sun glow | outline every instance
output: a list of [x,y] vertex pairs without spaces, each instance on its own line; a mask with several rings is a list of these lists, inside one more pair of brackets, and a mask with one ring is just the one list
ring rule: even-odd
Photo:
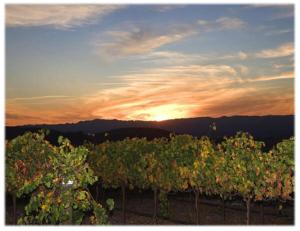
[[188,112],[193,106],[194,105],[178,104],[163,104],[165,105],[161,105],[153,107],[152,108],[150,104],[148,107],[143,107],[142,109],[133,111],[129,115],[127,119],[134,120],[138,120],[157,121],[161,121],[179,118],[183,118],[188,117]]
[[154,118],[155,121],[161,121],[169,119],[168,118],[168,116],[163,114],[158,114],[160,115],[155,115]]

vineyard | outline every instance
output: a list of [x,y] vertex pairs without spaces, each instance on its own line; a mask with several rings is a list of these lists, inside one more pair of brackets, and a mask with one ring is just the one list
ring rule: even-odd
[[[283,140],[268,151],[264,151],[264,142],[256,141],[250,134],[240,132],[232,137],[224,137],[223,141],[217,144],[206,137],[197,138],[189,135],[172,135],[168,138],[158,138],[150,141],[145,138],[126,139],[112,142],[108,141],[96,145],[88,142],[81,146],[75,147],[67,139],[60,137],[57,146],[52,145],[46,140],[44,132],[34,133],[28,132],[23,135],[6,142],[6,192],[12,197],[13,211],[12,215],[14,224],[108,224],[112,213],[120,211],[120,223],[125,224],[128,212],[127,205],[128,193],[139,191],[150,193],[152,204],[151,208],[152,212],[151,219],[154,224],[162,217],[168,217],[170,213],[169,209],[170,195],[188,193],[192,196],[190,205],[194,208],[194,219],[192,224],[201,224],[201,208],[203,201],[202,197],[215,198],[225,204],[237,198],[245,204],[246,208],[245,224],[251,224],[251,204],[259,202],[268,203],[275,203],[280,209],[284,203],[293,203],[294,197],[294,138]],[[21,216],[16,215],[17,198],[29,197]],[[114,192],[120,188],[119,205],[117,209]],[[103,192],[112,194],[105,197],[100,198]]]

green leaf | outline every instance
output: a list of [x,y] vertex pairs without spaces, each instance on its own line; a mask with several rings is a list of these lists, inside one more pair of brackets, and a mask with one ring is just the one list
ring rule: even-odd
[[108,209],[109,211],[113,210],[113,209],[115,205],[114,204],[114,200],[110,198],[106,200],[106,205],[107,203]]

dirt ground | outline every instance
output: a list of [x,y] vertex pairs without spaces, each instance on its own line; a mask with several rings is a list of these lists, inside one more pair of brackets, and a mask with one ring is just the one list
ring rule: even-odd
[[[169,205],[168,208],[167,217],[158,216],[156,223],[154,222],[153,215],[154,208],[153,197],[153,192],[149,191],[127,191],[126,196],[126,225],[196,225],[196,220],[194,198],[193,193],[169,193],[168,198]],[[225,218],[224,213],[223,201],[218,198],[206,197],[201,196],[199,202],[199,225],[246,225],[246,210],[245,203],[239,199],[225,202]],[[294,225],[294,203],[292,202],[282,204],[283,208],[279,210],[279,203],[271,202],[267,203],[265,202],[263,206],[263,214],[261,205],[258,203],[251,203],[251,209],[250,224],[255,225]],[[111,189],[100,192],[99,201],[103,203],[108,198],[113,198],[115,202],[115,209],[109,215],[109,222],[113,225],[124,225],[123,220],[121,193],[119,189],[115,190]],[[8,196],[6,199],[6,224],[12,224],[12,208],[11,201]],[[22,200],[18,200],[17,215],[21,217],[26,200]]]
[[[245,203],[241,200],[226,201],[225,206],[225,221],[224,218],[223,201],[218,198],[209,198],[201,197],[199,203],[199,221],[200,225],[246,225],[246,210]],[[157,220],[157,224],[164,225],[196,225],[196,214],[195,210],[194,197],[192,193],[178,193],[173,195],[172,194],[168,196],[169,206],[168,218],[164,219],[161,217]],[[278,210],[279,204],[277,203],[264,203],[263,208],[263,215],[260,203],[251,203],[251,211],[250,224],[257,225],[294,225],[294,210],[293,203],[289,203],[283,204],[281,211]],[[153,213],[154,209],[153,200],[153,193],[149,192],[140,193],[136,192],[127,193],[126,208],[126,224],[154,224]],[[122,224],[122,212],[120,196],[120,192],[110,193],[110,196],[113,196],[116,205],[116,209],[110,217],[111,224]],[[103,198],[107,198],[106,193]]]

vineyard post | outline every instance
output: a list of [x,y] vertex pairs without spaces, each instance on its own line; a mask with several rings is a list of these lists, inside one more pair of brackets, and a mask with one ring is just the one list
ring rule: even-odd
[[250,223],[250,213],[251,199],[252,198],[248,197],[246,202],[247,212],[247,225],[251,224]]
[[126,205],[126,201],[125,201],[126,199],[126,194],[125,196],[126,191],[125,193],[126,188],[125,187],[125,183],[122,183],[121,189],[122,191],[122,209],[123,223],[126,224],[126,207],[125,209]]
[[261,201],[260,206],[260,215],[262,224],[264,224],[264,208],[263,201]]
[[105,190],[105,189],[101,183],[100,192],[100,199],[101,203],[104,203],[106,197]]
[[143,193],[142,195],[141,191],[139,191],[140,203],[141,205],[143,202]]
[[223,202],[223,221],[225,225],[226,219],[226,202],[224,198],[222,198]]
[[16,224],[17,224],[16,209],[16,196],[15,192],[12,196],[13,208],[13,223]]
[[97,182],[96,185],[96,200],[98,203],[99,199],[99,182]]
[[70,216],[69,223],[71,226],[73,223],[73,194],[71,194],[71,199],[69,211]]
[[195,202],[196,216],[196,224],[199,224],[199,213],[198,202],[199,196],[199,192],[196,188],[195,193]]
[[73,182],[72,180],[68,180],[67,182],[63,184],[66,190],[70,190],[70,199],[69,204],[70,202],[69,210],[68,212],[70,217],[69,218],[68,224],[72,225],[73,223],[73,192],[72,188],[73,186]]
[[153,221],[156,225],[157,223],[157,189],[155,186],[154,191],[154,206]]

